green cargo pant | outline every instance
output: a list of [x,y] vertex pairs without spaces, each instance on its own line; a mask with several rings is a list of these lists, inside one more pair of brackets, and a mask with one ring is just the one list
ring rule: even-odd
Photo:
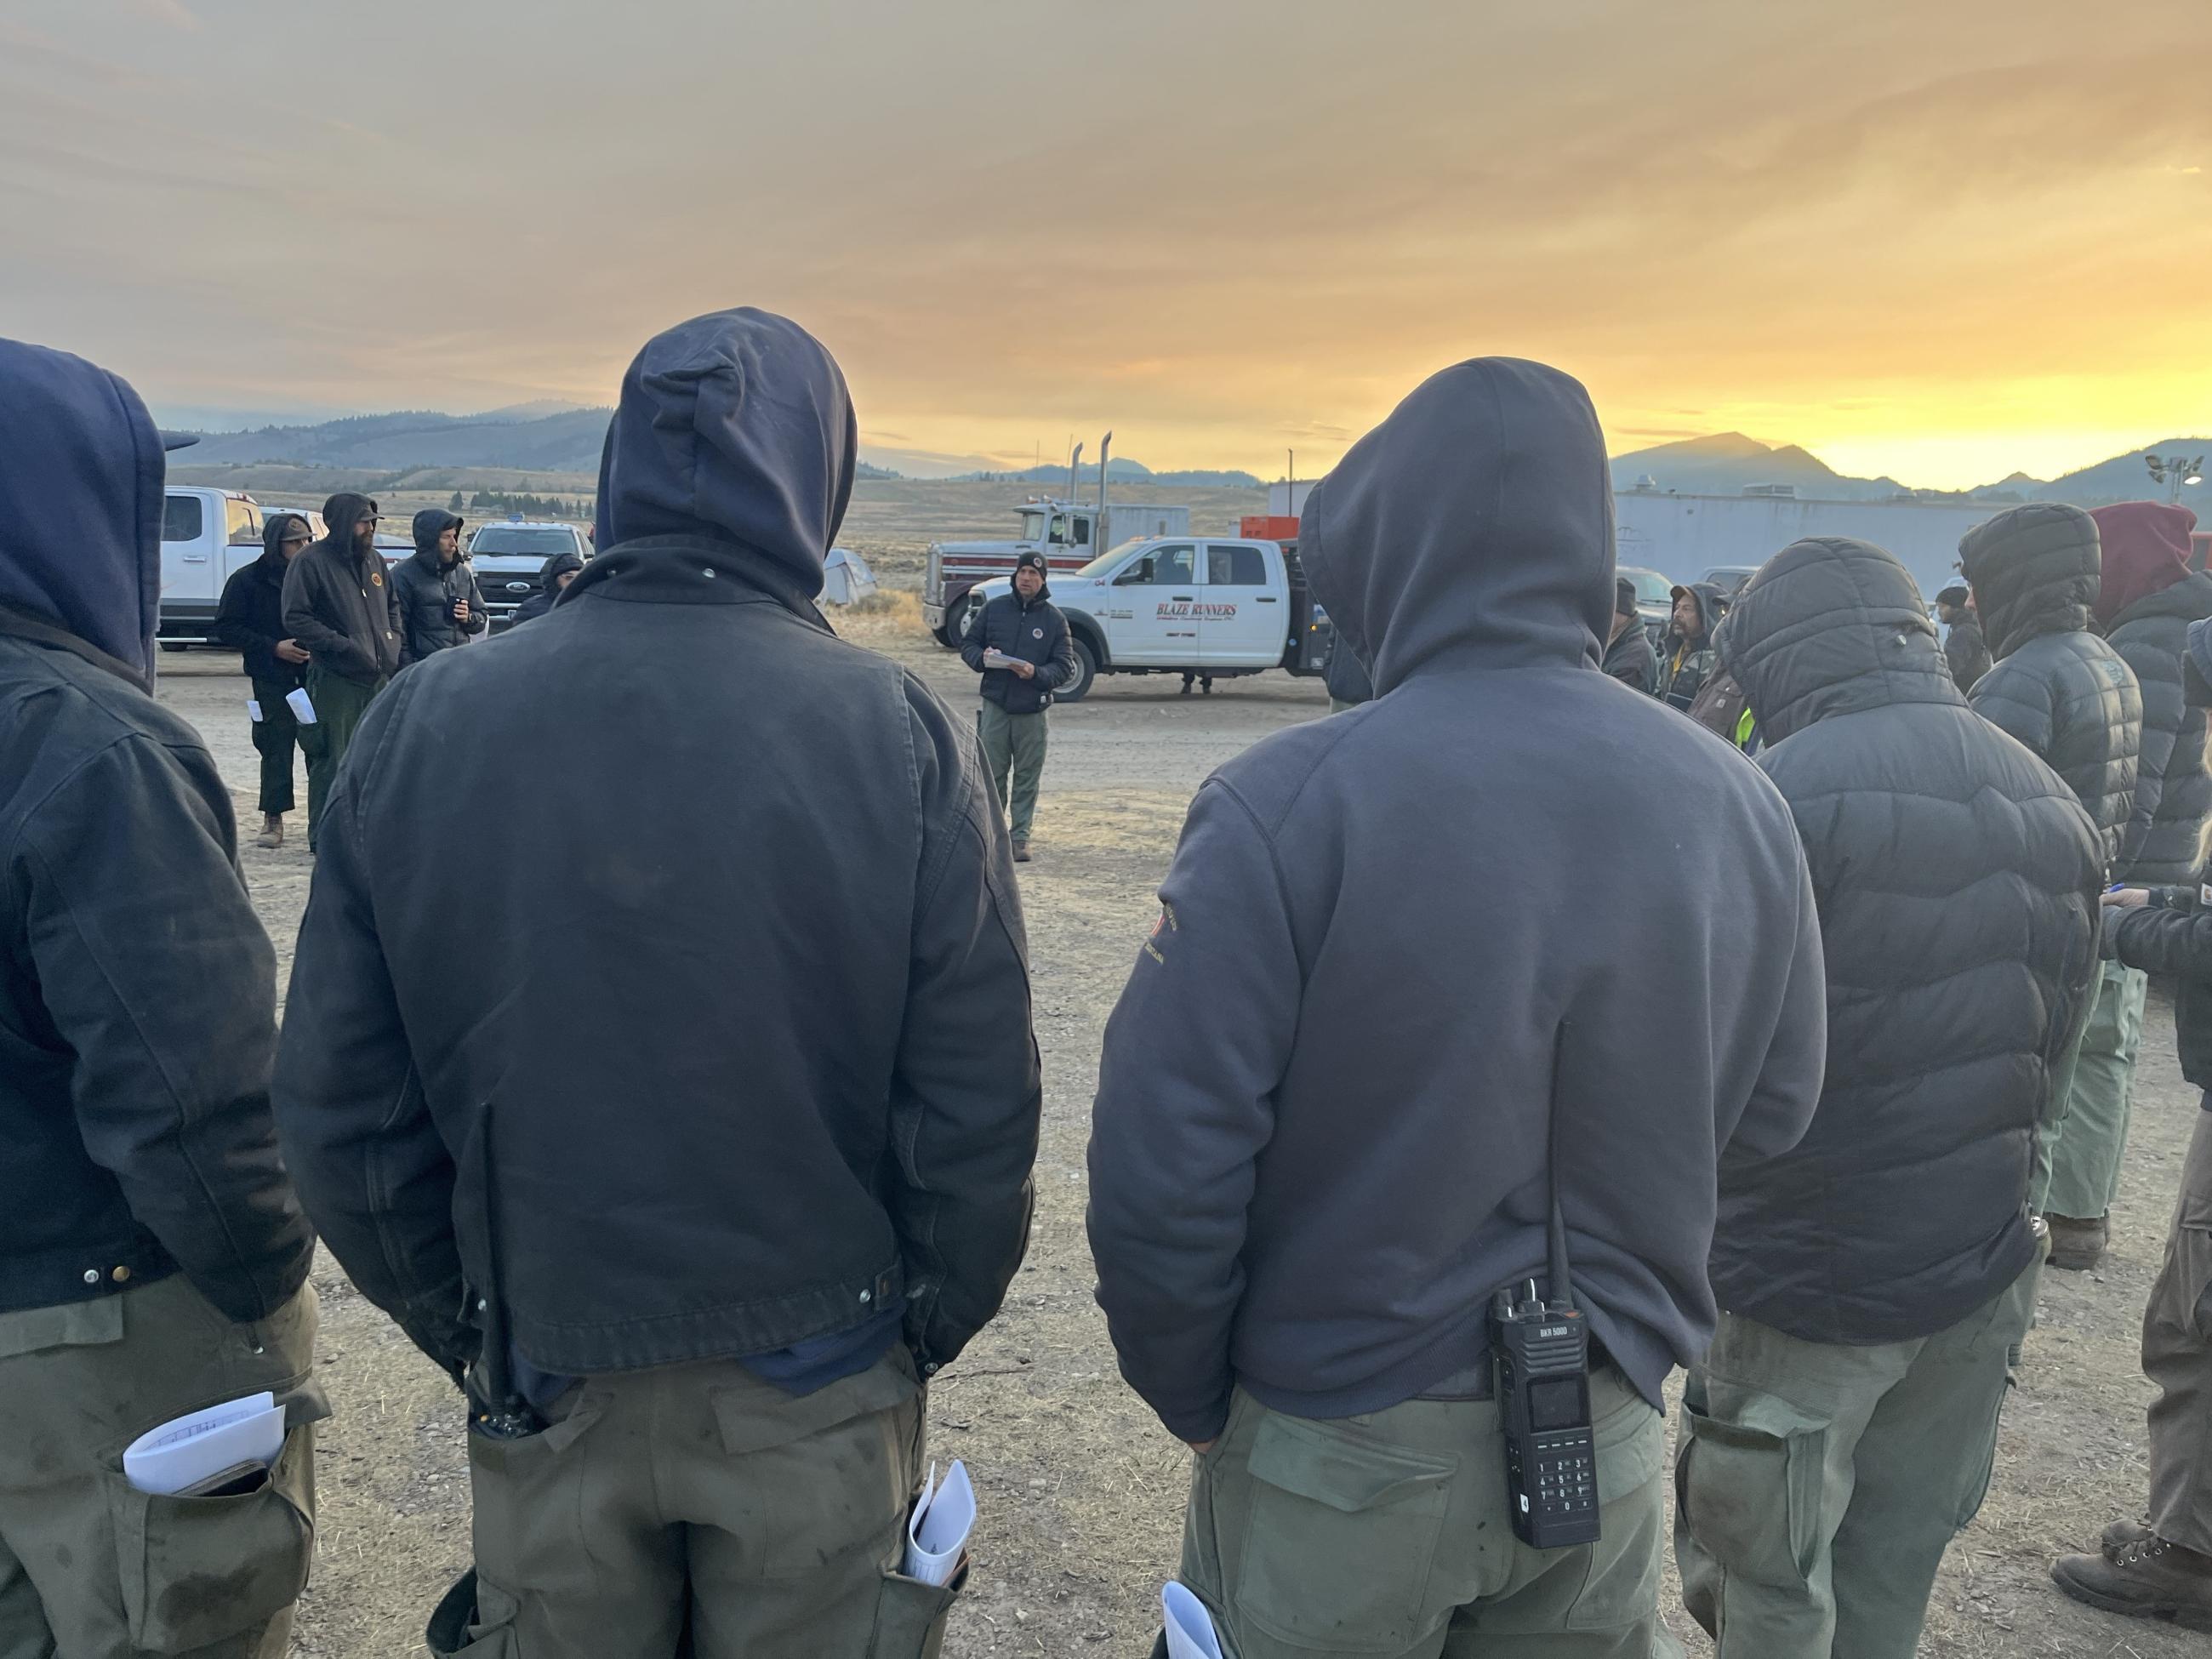
[[251,683],[262,718],[252,723],[252,740],[260,757],[259,811],[264,815],[280,815],[295,810],[295,755],[300,732],[294,713],[283,699],[290,687],[277,683],[255,680]]
[[2011,1286],[1961,1322],[1929,1337],[1874,1347],[1814,1343],[1726,1313],[1705,1361],[1687,1379],[1677,1468],[1676,1553],[1687,1610],[1716,1639],[1718,1659],[1913,1659],[1938,1567],[1949,1542],[1978,1513],[1991,1476],[2000,1411],[2009,1386],[2008,1355],[2030,1328],[2041,1255]]
[[2212,1110],[2200,1111],[2184,1168],[2179,1200],[2163,1264],[2149,1297],[2143,1324],[2142,1361],[2145,1374],[2161,1391],[2148,1408],[2149,1523],[2160,1539],[2212,1555]]
[[[0,1657],[191,1656],[191,1659],[276,1659],[289,1650],[293,1604],[307,1579],[313,1543],[313,1422],[327,1412],[309,1379],[319,1310],[308,1287],[264,1322],[234,1325],[179,1274],[88,1302],[0,1314]],[[121,1471],[124,1449],[146,1430],[194,1410],[264,1390],[276,1392],[293,1425],[269,1484],[239,1498],[157,1497],[131,1489]]]
[[978,735],[985,762],[1002,810],[1011,805],[1011,838],[1024,842],[1030,837],[1047,749],[1048,714],[1042,711],[1031,714],[1010,714],[996,702],[983,702],[978,717]]
[[317,718],[314,723],[300,726],[300,742],[307,761],[309,847],[313,850],[324,805],[353,735],[373,699],[388,681],[368,687],[311,664],[306,671],[305,688]]
[[2063,1113],[2047,1133],[2049,1176],[2045,1191],[2030,1195],[2039,1212],[2088,1221],[2106,1214],[2116,1194],[2130,1117],[2131,1083],[2142,1036],[2148,981],[2143,972],[2107,961],[2102,964],[2094,1000],[2081,1044],[2063,1079],[2066,1088]]
[[925,1401],[910,1355],[900,1346],[869,1370],[803,1396],[790,1395],[730,1360],[589,1376],[555,1403],[549,1428],[526,1438],[501,1441],[470,1433],[478,1615],[460,1652],[477,1659],[670,1659],[686,1636],[695,1659],[918,1659],[935,1650],[952,1595],[898,1576],[907,1515],[921,1480]]
[[1375,1413],[1337,1420],[1305,1419],[1271,1410],[1239,1389],[1221,1438],[1194,1462],[1179,1577],[1207,1607],[1237,1659],[1313,1659],[1324,1655],[1388,1656],[1395,1659],[1649,1659],[1681,1651],[1658,1620],[1664,1528],[1664,1419],[1610,1367],[1592,1376],[1602,1537],[1598,1544],[1540,1553],[1519,1543],[1510,1528],[1498,1408],[1489,1401],[1413,1400]]

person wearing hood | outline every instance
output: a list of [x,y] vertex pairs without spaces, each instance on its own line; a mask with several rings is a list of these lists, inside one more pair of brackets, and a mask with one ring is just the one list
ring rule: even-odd
[[416,553],[390,570],[391,585],[402,619],[404,656],[409,662],[422,662],[437,652],[465,644],[485,631],[489,619],[473,570],[462,558],[460,543],[463,519],[445,509],[432,507],[416,513],[411,525]]
[[1978,1507],[1988,1481],[2011,1351],[2029,1328],[2044,1248],[2027,1201],[2034,1141],[2057,1070],[2087,1011],[2095,963],[2105,846],[2072,788],[2027,748],[1975,714],[1956,685],[1916,584],[1897,558],[1869,543],[1841,538],[1799,541],[1769,560],[1742,591],[1719,635],[1720,665],[1743,687],[1766,744],[1758,760],[1796,817],[1810,862],[1830,992],[1825,1076],[1810,1132],[1784,1157],[1723,1169],[1710,1278],[1723,1310],[1711,1346],[1685,1386],[1675,1545],[1687,1609],[1716,1639],[1718,1659],[1911,1659],[1942,1556]]
[[283,586],[289,566],[313,540],[307,520],[299,514],[277,512],[264,520],[263,556],[234,573],[227,580],[212,630],[216,641],[242,652],[244,669],[252,690],[252,738],[261,761],[258,807],[263,821],[257,844],[273,850],[283,843],[283,816],[295,808],[295,753],[300,729],[288,696],[301,686],[310,653],[286,633],[283,614]]
[[1718,586],[1706,581],[1674,587],[1671,591],[1673,606],[1669,649],[1659,664],[1660,696],[1672,707],[1687,712],[1716,664],[1715,634],[1728,608],[1728,599]]
[[[2134,673],[2112,647],[2091,629],[2092,611],[2099,592],[2102,557],[2097,522],[2087,512],[2060,503],[2034,503],[2002,512],[1960,540],[1961,568],[1972,586],[1975,611],[1985,619],[1996,660],[1972,684],[1968,701],[1978,713],[2027,745],[2065,780],[2098,828],[2107,870],[2116,861],[2134,804],[2142,725],[2142,698]],[[2045,1208],[2051,1152],[2070,1109],[2081,1050],[2077,1044],[2056,1078],[2050,1115],[2040,1133],[2031,1205],[2039,1214]],[[2102,965],[2081,1043],[2110,1044],[2132,994],[2127,969],[2109,961]],[[2070,1267],[2066,1240],[2052,1239],[2052,1262]]]
[[[2148,1509],[2145,1521],[2122,1519],[2106,1528],[2097,1553],[2062,1557],[2052,1567],[2053,1580],[2071,1597],[2109,1612],[2177,1621],[2188,1628],[2212,1632],[2212,908],[2200,902],[2200,882],[2181,886],[2121,887],[2106,893],[2105,955],[2136,970],[2173,975],[2176,1045],[2184,1079],[2204,1093],[2180,1176],[2179,1194],[2160,1267],[2144,1316],[2141,1351],[2143,1373],[2160,1392],[2148,1410]],[[2190,624],[2183,669],[2185,702],[2194,710],[2212,706],[2212,620]]]
[[[0,1650],[10,1655],[228,1656],[273,1659],[288,1651],[292,1611],[313,1553],[313,1421],[327,1413],[311,1376],[317,1310],[307,1278],[313,1242],[280,1158],[267,1094],[275,1038],[274,954],[239,874],[230,794],[193,727],[152,699],[165,480],[162,443],[140,398],[125,381],[72,355],[0,338]],[[234,1498],[151,1498],[125,1481],[121,1449],[169,1420],[211,1403],[268,1390],[290,1425],[276,1461]]]
[[[2111,879],[2118,885],[2146,888],[2195,882],[2208,813],[2212,813],[2212,776],[2206,774],[2206,714],[2184,696],[2185,638],[2191,623],[2212,616],[2212,577],[2189,568],[2194,514],[2184,507],[2140,501],[2091,509],[2102,544],[2102,573],[2094,617],[2110,644],[2133,672],[2141,687],[2143,719],[2137,789]],[[2065,1118],[2052,1140],[2047,1206],[2053,1265],[2085,1272],[2100,1263],[2109,1237],[2111,1206],[2118,1193],[2148,989],[2147,976],[2134,968],[2113,964],[2121,986],[2100,1008],[2081,1045]]]
[[[625,374],[600,472],[597,556],[538,622],[411,667],[371,708],[334,793],[287,1005],[275,1092],[287,1164],[349,1277],[468,1391],[477,1578],[454,1592],[436,1646],[563,1659],[665,1659],[677,1651],[860,1655],[872,1633],[940,1626],[953,1593],[889,1575],[919,1482],[925,1383],[993,1317],[1026,1249],[1041,1100],[1020,908],[1005,832],[963,723],[908,670],[835,635],[812,603],[856,473],[856,417],[835,360],[793,321],[748,308],[697,317],[648,342]],[[545,687],[586,681],[592,696],[549,720]],[[491,836],[504,849],[497,874],[451,855]]]
[[371,701],[406,662],[404,629],[400,607],[374,538],[379,520],[377,502],[365,496],[344,491],[329,497],[323,510],[326,535],[294,559],[286,573],[283,595],[283,626],[298,646],[310,653],[303,682],[313,716],[302,726],[299,740],[307,757],[309,848],[317,849],[323,808],[348,748]]
[[1324,668],[1324,684],[1329,694],[1331,713],[1341,713],[1370,701],[1375,694],[1370,672],[1340,634],[1333,639],[1329,655]]
[[574,551],[564,551],[550,556],[541,568],[538,589],[515,610],[510,626],[538,618],[550,611],[585,567],[585,559]]
[[1632,579],[1617,578],[1613,613],[1601,665],[1603,672],[1648,696],[1656,694],[1658,669],[1656,657],[1638,609],[1637,588]]
[[1969,586],[1954,583],[1936,595],[1936,616],[1943,627],[1945,658],[1960,690],[1969,692],[1993,662],[1982,623],[1974,605]]
[[1012,856],[1016,862],[1029,861],[1029,844],[1047,746],[1047,714],[1054,692],[1079,672],[1072,635],[1062,613],[1050,602],[1044,554],[1031,550],[1018,557],[1009,592],[993,598],[967,631],[960,646],[963,660],[981,676],[978,737],[987,770],[1003,809],[1011,807]]
[[[1104,1044],[1090,1152],[1090,1239],[1121,1374],[1195,1458],[1181,1574],[1243,1657],[1488,1650],[1641,1659],[1656,1650],[1664,1523],[1662,1384],[1703,1351],[1717,1316],[1705,1279],[1717,1169],[1783,1154],[1801,1135],[1820,1089],[1824,1001],[1813,894],[1790,813],[1753,766],[1598,670],[1617,591],[1605,442],[1583,387],[1539,363],[1488,357],[1436,374],[1357,445],[1304,503],[1300,551],[1316,599],[1374,674],[1374,702],[1266,737],[1201,786]],[[1544,1274],[1554,1200],[1588,1334],[1598,1542],[1540,1551],[1513,1536],[1487,1316],[1494,1293]],[[1702,803],[1697,836],[1657,836],[1617,802],[1632,770]],[[1648,971],[1686,939],[1698,941],[1697,973]]]

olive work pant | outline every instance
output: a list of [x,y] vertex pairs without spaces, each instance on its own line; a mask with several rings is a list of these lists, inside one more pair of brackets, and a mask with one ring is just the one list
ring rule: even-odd
[[2062,1109],[2040,1139],[2039,1173],[2047,1165],[2047,1178],[2040,1191],[2031,1190],[2031,1205],[2039,1212],[2088,1221],[2106,1215],[2116,1195],[2130,1120],[2131,1085],[2141,1043],[2148,979],[2145,973],[2110,961],[2101,963],[2094,1003],[2079,1046],[2061,1066]]
[[[327,1412],[309,1381],[319,1310],[308,1287],[264,1322],[234,1324],[179,1274],[84,1303],[0,1314],[0,1659],[163,1656],[163,1659],[277,1659],[289,1649],[293,1604],[307,1579],[313,1543],[313,1422]],[[282,1455],[265,1483],[242,1496],[157,1497],[132,1489],[123,1474],[123,1450],[142,1433],[178,1416],[267,1389],[286,1405],[289,1426]]]
[[1047,750],[1048,714],[1043,711],[1030,714],[1011,714],[999,704],[985,701],[978,715],[978,735],[982,754],[1001,809],[1011,807],[1011,839],[1024,842],[1030,837]]
[[1977,1515],[1990,1480],[2002,1405],[2010,1385],[2008,1354],[2031,1327],[2042,1252],[2017,1281],[1964,1321],[1929,1337],[1875,1346],[1816,1344],[1725,1312],[1706,1360],[1688,1376],[1676,1470],[1676,1553],[1687,1610],[1716,1640],[1718,1659],[1913,1659],[1939,1565],[1951,1540]]
[[364,685],[310,664],[306,672],[305,687],[317,719],[299,727],[299,741],[307,760],[308,837],[311,852],[314,846],[323,807],[355,732],[373,699],[388,681],[380,681],[374,686]]
[[262,719],[252,722],[252,740],[260,757],[258,811],[264,815],[280,815],[295,810],[295,756],[301,730],[292,710],[284,699],[290,688],[280,683],[258,680],[251,682]]
[[2201,1111],[2184,1164],[2179,1198],[2162,1267],[2151,1291],[2143,1324],[2142,1363],[2145,1374],[2161,1391],[2148,1408],[2149,1523],[2160,1539],[2212,1555],[2212,1110]]
[[1194,1462],[1179,1577],[1207,1607],[1235,1659],[1310,1659],[1330,1654],[1396,1659],[1648,1659],[1681,1653],[1657,1615],[1664,1539],[1665,1419],[1610,1367],[1591,1377],[1602,1536],[1598,1544],[1538,1552],[1516,1540],[1510,1527],[1500,1420],[1493,1401],[1415,1399],[1371,1414],[1329,1421],[1273,1412],[1239,1389],[1221,1438]]
[[550,1427],[526,1437],[501,1441],[470,1432],[477,1611],[459,1652],[476,1659],[921,1659],[937,1652],[953,1595],[899,1576],[907,1516],[921,1481],[926,1401],[911,1357],[900,1345],[868,1370],[795,1397],[731,1360],[588,1376],[554,1403]]

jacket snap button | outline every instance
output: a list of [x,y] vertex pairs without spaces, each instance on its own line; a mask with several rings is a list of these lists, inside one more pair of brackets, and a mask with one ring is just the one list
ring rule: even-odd
[[935,1362],[930,1362],[921,1367],[923,1376],[933,1376],[938,1372],[939,1369],[939,1364]]
[[865,1289],[859,1293],[859,1300],[864,1304],[870,1302],[872,1298],[872,1291]]
[[712,568],[702,568],[702,573],[704,577],[713,579],[716,573]]
[[131,1269],[126,1265],[118,1265],[113,1268],[111,1276],[112,1279],[118,1284],[126,1283],[131,1278]]
[[86,1270],[83,1274],[83,1282],[88,1285],[97,1285],[100,1281],[101,1277],[97,1268]]

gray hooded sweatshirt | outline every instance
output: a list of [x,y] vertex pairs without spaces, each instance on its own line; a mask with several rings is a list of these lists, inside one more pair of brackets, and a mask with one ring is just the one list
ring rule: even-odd
[[[1489,1297],[1544,1261],[1548,1121],[1558,1114],[1562,1198],[1577,1288],[1594,1333],[1647,1400],[1705,1347],[1717,1316],[1705,1273],[1723,1159],[1758,1160],[1794,1146],[1819,1096],[1825,999],[1813,896],[1790,811],[1756,768],[1706,732],[1597,669],[1615,598],[1611,500],[1602,434],[1583,388],[1552,368],[1487,358],[1436,375],[1353,449],[1306,504],[1301,550],[1317,597],[1373,676],[1376,698],[1355,711],[1269,736],[1201,787],[1162,892],[1162,911],[1107,1030],[1091,1152],[1091,1237],[1122,1373],[1177,1437],[1202,1441],[1220,1431],[1236,1383],[1274,1408],[1321,1419],[1384,1409],[1483,1358]],[[1686,811],[1662,824],[1617,810],[1622,779],[1660,777]]]

